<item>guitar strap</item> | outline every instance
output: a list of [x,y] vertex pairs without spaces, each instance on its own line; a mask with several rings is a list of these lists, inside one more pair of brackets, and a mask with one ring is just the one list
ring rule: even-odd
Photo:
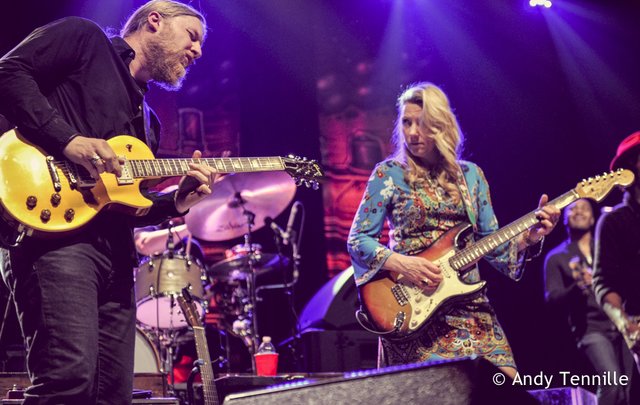
[[[461,196],[469,221],[472,225],[475,233],[477,231],[477,213],[475,209],[475,205],[472,200],[468,185],[467,175],[471,172],[463,161],[462,163],[458,163],[458,172],[457,185],[460,192]],[[467,171],[463,170],[462,165],[465,165],[467,167]]]
[[147,103],[143,100],[142,105],[143,106],[142,113],[143,122],[144,140],[145,142],[155,154],[157,144],[157,140],[154,132],[151,126],[151,110]]

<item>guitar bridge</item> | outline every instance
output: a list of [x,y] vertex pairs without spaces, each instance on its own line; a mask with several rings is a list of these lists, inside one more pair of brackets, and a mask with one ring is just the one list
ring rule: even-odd
[[406,305],[409,302],[407,293],[406,292],[401,284],[395,284],[391,289],[391,291],[399,305],[402,306]]

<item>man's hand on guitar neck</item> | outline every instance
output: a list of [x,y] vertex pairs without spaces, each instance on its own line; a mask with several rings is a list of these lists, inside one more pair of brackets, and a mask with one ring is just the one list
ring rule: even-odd
[[125,162],[120,160],[106,140],[77,135],[70,140],[63,150],[64,156],[69,160],[84,167],[95,180],[100,179],[100,174],[105,172],[112,173],[119,177],[123,174],[121,165]]
[[[190,169],[180,181],[175,197],[175,204],[177,211],[183,213],[199,202],[203,200],[212,193],[213,184],[221,178],[221,174],[217,172],[215,168],[205,164],[189,163]],[[199,150],[195,150],[191,159],[199,159],[203,156]],[[221,157],[226,157],[230,156],[230,151],[224,151]]]
[[428,290],[435,290],[443,278],[440,268],[434,263],[422,257],[404,255],[397,253],[392,253],[382,267],[386,270],[396,272],[411,280],[417,286],[421,286]]

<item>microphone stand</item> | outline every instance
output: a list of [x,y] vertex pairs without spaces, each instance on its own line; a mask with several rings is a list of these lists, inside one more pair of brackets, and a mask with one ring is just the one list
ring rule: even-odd
[[282,238],[277,232],[274,236],[279,258],[279,262],[283,270],[283,283],[266,285],[261,286],[256,289],[256,294],[263,290],[280,289],[284,288],[287,299],[292,312],[294,324],[292,330],[293,334],[291,343],[289,345],[293,361],[297,365],[301,364],[303,354],[297,350],[300,343],[300,329],[299,321],[294,304],[294,287],[299,279],[300,263],[301,259],[300,250],[301,237],[304,227],[305,212],[303,208],[300,224],[299,232],[293,230],[289,231],[289,243],[291,246],[292,270],[292,278],[287,282],[284,271],[284,266],[282,266],[284,256],[282,252],[283,242]]
[[243,215],[247,218],[247,232],[244,236],[245,242],[249,249],[248,259],[249,273],[246,280],[249,300],[247,315],[251,321],[251,330],[249,334],[251,338],[251,343],[250,352],[252,355],[252,367],[253,373],[257,372],[254,355],[257,351],[259,343],[259,339],[257,317],[257,296],[255,266],[255,250],[251,239],[252,229],[255,223],[255,214],[245,208],[245,202],[241,197],[240,193],[236,193],[233,203],[241,207],[243,211]]

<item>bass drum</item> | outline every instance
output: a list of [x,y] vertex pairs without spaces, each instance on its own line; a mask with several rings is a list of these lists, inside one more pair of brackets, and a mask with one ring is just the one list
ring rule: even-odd
[[203,314],[202,299],[204,295],[203,282],[206,278],[199,260],[175,254],[171,255],[166,253],[161,255],[152,257],[142,262],[136,272],[135,281],[135,289],[137,308],[137,320],[147,326],[160,329],[175,329],[186,328],[188,324],[175,298],[180,295],[183,288],[187,287],[193,297],[200,314]]
[[139,327],[136,326],[135,348],[134,365],[134,373],[161,373],[161,363],[160,356],[157,349],[153,343],[151,337]]

